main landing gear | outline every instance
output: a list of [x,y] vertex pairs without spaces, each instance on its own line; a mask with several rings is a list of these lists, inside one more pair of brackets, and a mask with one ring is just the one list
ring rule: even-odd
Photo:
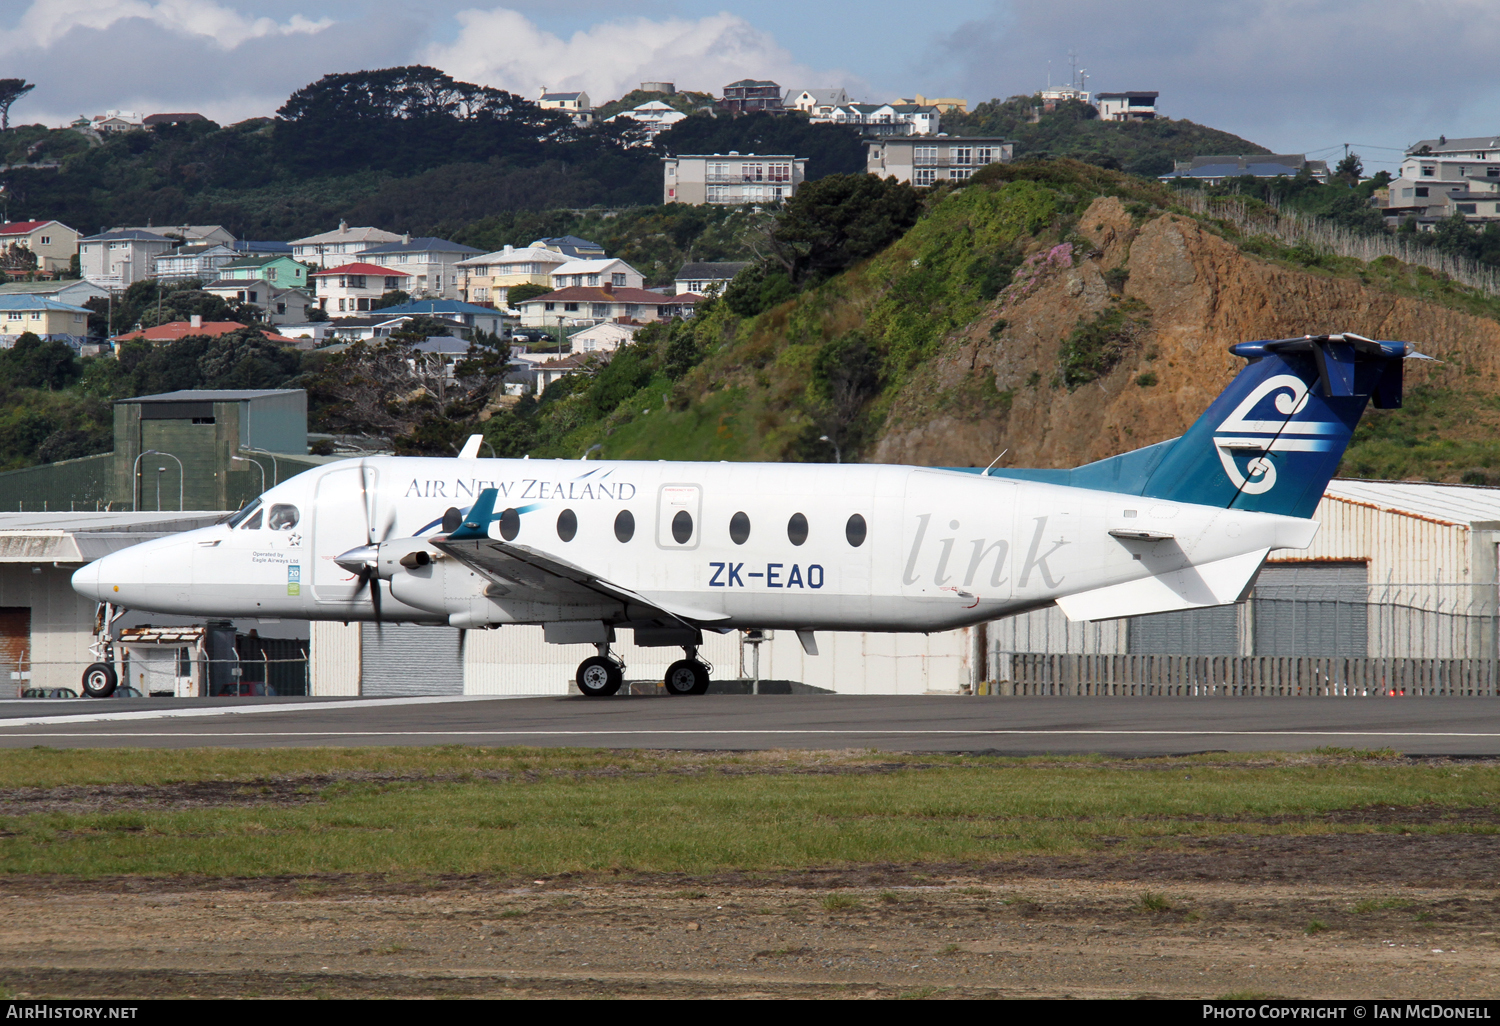
[[[608,643],[597,643],[598,655],[585,659],[578,667],[575,679],[581,693],[588,697],[603,697],[617,694],[623,683],[624,662],[610,652]],[[697,647],[684,646],[686,658],[675,662],[668,668],[664,680],[665,691],[671,695],[701,695],[707,692],[710,683],[712,668],[698,657]]]

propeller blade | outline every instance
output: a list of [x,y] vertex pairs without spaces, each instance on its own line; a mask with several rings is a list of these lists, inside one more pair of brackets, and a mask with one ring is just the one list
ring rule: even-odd
[[375,619],[378,626],[382,621],[382,607],[380,579],[372,574],[368,578],[370,588],[372,604],[374,609]]
[[467,629],[463,628],[458,628],[458,654],[461,661],[464,657]]

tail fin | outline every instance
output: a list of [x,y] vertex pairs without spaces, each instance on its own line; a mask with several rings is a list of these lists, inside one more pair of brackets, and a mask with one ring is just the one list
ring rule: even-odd
[[1398,408],[1401,404],[1404,358],[1414,353],[1407,342],[1381,342],[1348,333],[1235,344],[1230,351],[1251,361],[1191,428],[1165,453],[1140,490],[1139,494],[1177,501],[1310,518],[1334,474],[1367,402],[1373,398],[1376,408]]
[[493,487],[482,490],[459,528],[448,534],[448,540],[456,541],[487,538],[490,523],[497,518],[494,513],[494,507],[499,491]]

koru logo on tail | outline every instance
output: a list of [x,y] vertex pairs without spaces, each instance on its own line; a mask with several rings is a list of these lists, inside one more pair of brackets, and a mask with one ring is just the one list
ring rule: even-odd
[[[1324,452],[1333,448],[1335,442],[1329,437],[1338,433],[1343,426],[1335,422],[1292,420],[1306,408],[1309,398],[1309,385],[1296,376],[1284,374],[1274,376],[1261,383],[1215,430],[1214,442],[1218,456],[1228,478],[1242,493],[1254,495],[1273,489],[1277,479],[1276,469],[1270,458],[1270,452]],[[1255,408],[1274,393],[1271,403],[1283,419],[1250,419]],[[1252,455],[1242,472],[1236,461],[1236,455]]]

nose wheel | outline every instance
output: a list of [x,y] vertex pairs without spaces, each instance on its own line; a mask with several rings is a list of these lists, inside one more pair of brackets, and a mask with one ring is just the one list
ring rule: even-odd
[[695,648],[685,648],[686,658],[675,662],[669,666],[664,679],[665,690],[672,695],[703,695],[710,685],[711,667],[699,659]]
[[581,693],[588,697],[603,697],[613,695],[618,692],[623,682],[623,663],[609,652],[608,643],[598,645],[599,655],[586,659],[579,665],[575,679]]

